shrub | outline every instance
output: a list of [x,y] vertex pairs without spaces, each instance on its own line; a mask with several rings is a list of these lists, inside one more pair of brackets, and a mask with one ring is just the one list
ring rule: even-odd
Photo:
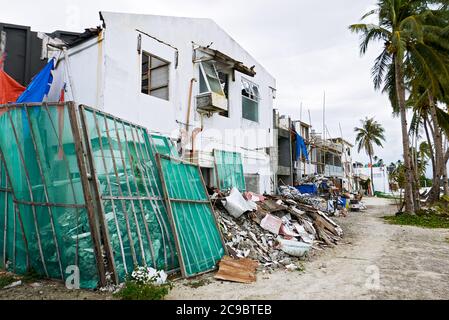
[[139,283],[133,280],[127,280],[122,289],[113,295],[123,300],[162,300],[169,292],[172,288],[172,284],[155,285],[157,284],[147,284]]
[[171,283],[167,281],[167,275],[162,271],[158,271],[152,268],[142,267],[138,267],[128,276],[123,286],[114,296],[124,300],[162,300],[169,292],[173,287]]
[[0,289],[2,289],[7,286],[11,284],[16,281],[14,277],[15,276],[5,274],[4,275],[0,275]]

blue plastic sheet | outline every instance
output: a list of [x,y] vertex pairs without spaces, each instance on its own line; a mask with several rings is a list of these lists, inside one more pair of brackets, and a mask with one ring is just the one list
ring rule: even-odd
[[54,68],[55,61],[53,57],[47,64],[33,79],[26,89],[19,97],[16,102],[19,103],[23,103],[42,102],[44,98],[48,93],[50,89],[51,85],[53,81],[53,76],[51,72]]
[[304,140],[297,132],[296,134],[296,160],[297,162],[301,155],[301,154],[304,155],[304,156],[307,161],[309,160],[307,148]]

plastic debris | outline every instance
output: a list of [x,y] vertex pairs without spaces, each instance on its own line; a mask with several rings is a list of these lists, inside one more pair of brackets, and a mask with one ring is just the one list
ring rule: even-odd
[[251,201],[245,200],[239,190],[233,187],[230,194],[225,201],[224,206],[231,216],[238,218],[244,214],[245,212],[257,210],[257,206],[255,202]]

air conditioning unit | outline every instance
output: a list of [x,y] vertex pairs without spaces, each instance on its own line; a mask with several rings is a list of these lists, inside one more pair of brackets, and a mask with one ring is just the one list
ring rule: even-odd
[[203,93],[196,96],[196,104],[198,112],[217,113],[224,112],[228,111],[228,102],[226,97],[222,95],[218,94],[214,92],[206,92],[208,93]]

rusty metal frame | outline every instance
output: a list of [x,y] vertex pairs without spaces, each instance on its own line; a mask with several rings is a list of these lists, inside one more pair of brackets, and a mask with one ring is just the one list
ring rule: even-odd
[[[145,231],[150,247],[150,252],[153,262],[153,266],[155,269],[157,268],[156,263],[153,244],[151,238],[149,229],[148,224],[145,218],[144,210],[143,205],[143,200],[140,194],[136,178],[134,174],[132,174],[134,184],[136,191],[142,218],[144,225]],[[126,165],[124,162],[124,158],[122,154],[122,149],[123,145],[119,135],[119,131],[117,125],[117,119],[114,118],[114,122],[118,141],[120,147],[124,169],[126,171]],[[125,124],[121,121],[124,136],[125,140],[124,143],[126,147],[126,151],[130,154],[126,132]],[[132,195],[131,189],[129,184],[128,175],[125,175],[127,179],[128,190],[130,195]],[[130,157],[128,157],[130,166],[132,169],[132,163]],[[143,260],[146,265],[146,260],[144,256],[145,252],[143,252]],[[131,203],[134,203],[134,200],[131,200]],[[137,225],[137,219],[136,222]]]
[[[175,269],[175,255],[173,254],[175,251],[171,244],[167,226],[163,218],[158,204],[153,201],[161,201],[162,206],[164,207],[167,213],[167,206],[165,200],[160,192],[159,188],[156,188],[157,193],[150,184],[149,188],[145,179],[143,179],[144,187],[147,195],[151,195],[149,189],[150,188],[153,195],[156,194],[158,199],[150,202],[150,203],[154,211],[159,224],[163,230],[163,244],[166,249],[166,238],[167,238],[172,254],[171,261],[173,269]],[[139,149],[137,149],[136,140],[134,134],[134,130],[136,131],[136,135],[139,146],[140,151],[142,155],[146,154],[149,160],[151,157],[151,155],[146,144],[141,142],[137,129],[139,128],[141,132],[146,133],[150,143],[151,143],[150,137],[146,129],[138,126],[132,125],[131,128],[132,128],[131,132],[136,151]],[[153,166],[149,166],[151,173],[151,178],[156,182],[156,174],[154,173]],[[166,250],[164,248],[164,260],[166,265],[168,265],[167,256]],[[139,153],[137,153],[139,160],[142,160]],[[147,171],[142,169],[144,168],[140,168],[142,173]],[[142,143],[145,147],[145,153],[142,147]],[[156,165],[156,159],[154,159],[155,163]],[[154,146],[150,146],[151,149]],[[158,178],[159,176],[158,172],[157,174]],[[148,176],[148,177],[150,181],[150,176]]]
[[[2,192],[5,192],[5,202],[7,201],[7,193],[10,192],[13,199],[14,217],[15,218],[16,214],[19,220],[19,224],[21,229],[22,239],[24,241],[26,258],[26,264],[27,270],[30,266],[30,263],[28,246],[28,242],[25,236],[24,228],[23,226],[23,222],[20,211],[18,207],[15,203],[16,200],[14,190],[12,189],[12,185],[8,171],[4,160],[4,156],[2,151],[0,147],[0,161],[2,162],[5,169],[6,183],[7,188]],[[4,233],[3,264],[6,268],[6,253],[7,249],[6,245],[7,235],[7,224],[8,220],[7,219],[8,215],[7,212],[7,204],[5,203],[5,213],[4,211],[5,217]],[[13,261],[14,271],[16,266],[15,261],[16,249],[15,251],[16,242],[15,238],[13,242],[14,243],[13,254]],[[14,222],[14,237],[16,236],[16,227]],[[8,188],[8,185],[11,185],[11,188]]]
[[[147,184],[147,180],[156,181],[152,166],[150,172],[141,168],[141,162],[150,161],[150,155],[144,142],[145,149],[142,147],[138,130],[142,133],[147,133],[146,129],[142,127],[121,119],[112,115],[84,105],[78,106],[85,141],[87,158],[91,168],[90,176],[91,180],[95,180],[93,188],[94,197],[99,204],[99,219],[104,239],[110,245],[108,227],[104,219],[103,201],[112,201],[112,209],[118,235],[125,272],[128,273],[125,257],[123,242],[115,208],[115,201],[121,203],[129,241],[131,254],[133,258],[134,266],[138,265],[137,257],[131,231],[130,219],[134,220],[142,258],[142,262],[146,265],[146,254],[143,241],[144,233],[148,240],[151,256],[155,267],[156,262],[153,244],[148,223],[145,219],[143,201],[149,201],[161,230],[162,240],[164,247],[164,263],[168,267],[166,243],[170,243],[168,230],[159,207],[161,205],[165,206],[164,199],[157,188],[157,193],[152,186]],[[99,145],[107,183],[107,194],[101,194],[93,156],[93,149],[90,142],[89,129],[95,129],[99,140]],[[129,152],[130,143],[134,144],[140,170],[144,176],[142,180],[145,190],[145,194],[141,194],[138,188],[137,181],[133,174],[130,179],[126,173],[127,167],[132,166],[129,159],[128,164],[124,156],[124,152]],[[114,177],[116,181],[119,196],[113,196],[111,186],[111,179],[107,173],[108,169],[105,162],[105,149],[101,137],[105,134],[109,147],[105,147],[110,151]],[[110,248],[105,248],[110,262],[113,267],[114,279],[118,284],[118,277],[114,262],[114,251]],[[126,186],[122,186],[117,165],[120,160],[125,172],[125,178]],[[140,232],[141,223],[137,219],[138,215],[134,201],[138,203],[142,216],[144,232]],[[93,114],[94,128],[88,128],[86,116],[87,111]],[[174,272],[175,256],[173,249],[170,245],[173,270],[167,272]],[[129,140],[125,124],[129,126],[132,141]],[[131,186],[133,182],[137,195],[133,195]],[[104,129],[102,133],[99,123],[104,121]],[[126,201],[130,202],[130,212],[128,213]],[[123,136],[119,135],[119,130],[123,130]],[[113,144],[117,144],[117,149],[113,149]],[[146,155],[148,161],[141,157]],[[128,191],[129,195],[125,195],[124,191]],[[113,122],[112,126],[107,122]],[[158,200],[161,204],[155,204]]]
[[[35,206],[31,206],[33,217],[36,234],[37,242],[39,253],[44,271],[46,276],[49,277],[46,262],[43,253],[42,245],[40,237],[40,230],[37,221],[37,214]],[[18,147],[19,158],[24,169],[27,187],[28,189],[30,198],[33,203],[34,201],[34,197],[32,191],[31,181],[28,169],[25,162],[24,155],[21,148]],[[16,142],[17,146],[20,146],[20,144],[15,126],[8,108],[6,112],[11,125],[13,131],[13,135]]]
[[[167,210],[172,228],[175,235],[175,242],[181,266],[181,272],[184,277],[194,277],[217,269],[217,266],[209,270],[190,276],[186,274],[186,267],[180,244],[180,236],[175,225],[175,222],[172,204],[174,202],[187,203],[208,204],[213,214],[214,223],[218,231],[222,246],[225,252],[227,252],[226,246],[219,227],[216,214],[209,196],[207,190],[204,180],[201,173],[201,169],[199,165],[186,161],[182,159],[174,158],[170,156],[157,153],[156,156],[156,161],[159,171],[161,181],[163,186],[164,198],[167,204]],[[163,159],[180,163],[197,168],[200,177],[204,192],[209,200],[198,200],[176,199],[170,197],[162,168],[162,159]],[[204,226],[202,219],[201,222]]]
[[101,286],[106,285],[106,274],[101,247],[101,241],[99,233],[99,230],[95,216],[95,210],[93,198],[91,193],[90,184],[85,161],[85,154],[81,134],[81,129],[80,122],[78,119],[77,109],[74,102],[68,102],[68,112],[74,140],[77,160],[84,194],[85,203],[87,211],[89,224],[91,229],[91,235],[95,257],[96,257],[97,267]]
[[[115,283],[119,283],[112,249],[109,232],[103,214],[97,216],[100,227],[100,233],[103,238],[102,242],[108,263],[108,269]],[[93,157],[92,147],[87,128],[87,122],[84,110],[82,106],[79,106],[79,113],[83,135],[85,145],[87,149],[86,155],[89,167],[90,177],[96,175],[96,169]],[[104,212],[103,202],[100,197],[99,184],[98,179],[94,179],[94,183],[92,183],[92,187],[97,207],[101,210],[102,213]],[[120,231],[117,227],[117,232],[122,254],[123,252],[123,245]],[[104,157],[103,148],[101,151],[103,162],[105,161]],[[113,214],[116,222],[115,210],[113,204]],[[125,261],[124,253],[123,255],[123,261]],[[125,269],[126,271],[126,264]]]

